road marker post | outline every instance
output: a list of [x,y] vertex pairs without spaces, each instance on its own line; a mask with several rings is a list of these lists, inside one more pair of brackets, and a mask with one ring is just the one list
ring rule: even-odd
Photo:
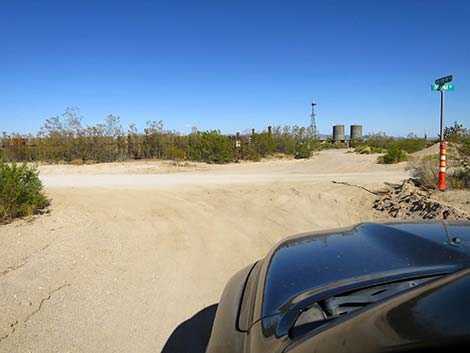
[[439,166],[438,189],[444,192],[446,189],[446,165],[447,147],[447,143],[444,138],[444,100],[446,91],[451,91],[455,90],[455,86],[453,84],[449,84],[453,79],[453,75],[449,75],[435,80],[435,84],[432,84],[431,89],[433,91],[440,91],[441,98],[440,117],[440,151]]
[[443,139],[440,143],[440,166],[438,184],[438,189],[442,191],[446,191],[446,158],[447,142]]

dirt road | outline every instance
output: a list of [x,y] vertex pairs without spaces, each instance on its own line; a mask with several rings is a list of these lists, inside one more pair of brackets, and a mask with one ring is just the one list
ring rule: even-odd
[[375,164],[376,156],[348,154],[343,151],[329,151],[307,160],[280,160],[219,166],[192,164],[182,167],[160,162],[134,162],[88,166],[41,166],[41,175],[52,203],[50,213],[28,221],[22,220],[0,227],[0,352],[202,352],[216,304],[226,282],[234,272],[261,257],[279,240],[291,234],[324,228],[344,226],[377,218],[369,206],[374,196],[360,189],[330,182],[345,181],[371,187],[380,187],[385,182],[397,182],[407,176],[403,165],[387,166]]

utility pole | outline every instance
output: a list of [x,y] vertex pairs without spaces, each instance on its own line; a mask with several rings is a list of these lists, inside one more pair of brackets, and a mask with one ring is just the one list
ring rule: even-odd
[[440,113],[440,157],[438,187],[439,190],[444,191],[446,190],[446,156],[447,144],[444,137],[444,112],[445,92],[455,90],[455,85],[447,84],[453,80],[453,76],[450,75],[436,80],[431,89],[434,91],[440,91],[441,102]]

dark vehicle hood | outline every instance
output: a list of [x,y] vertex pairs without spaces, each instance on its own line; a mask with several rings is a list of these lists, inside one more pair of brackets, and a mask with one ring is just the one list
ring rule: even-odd
[[[283,315],[292,310],[299,311],[305,300],[322,292],[332,292],[336,287],[345,289],[354,284],[360,282],[364,285],[369,282],[373,284],[400,278],[454,272],[469,265],[470,257],[470,228],[469,223],[454,223],[446,225],[437,223],[395,223],[387,224],[365,223],[346,230],[342,230],[327,234],[314,234],[291,237],[281,243],[264,259],[259,279],[264,281],[264,285],[258,286],[258,296],[262,294],[262,306],[253,312],[252,323],[258,319]],[[261,317],[256,317],[257,310]]]
[[[434,339],[439,336],[441,344],[450,338],[452,344],[460,342],[458,336],[468,341],[470,336],[460,334],[468,331],[468,325],[461,319],[468,317],[468,305],[460,306],[467,301],[470,285],[470,222],[408,222],[379,224],[365,223],[350,228],[297,235],[284,240],[271,250],[265,258],[239,272],[228,282],[220,301],[207,353],[252,352],[311,352],[314,348],[324,352],[363,352],[361,341],[366,333],[370,352],[386,352],[393,348],[413,342],[420,345],[435,344]],[[362,307],[336,315],[327,311],[329,303],[336,301],[346,303],[352,298],[356,298],[356,304],[365,303]],[[386,296],[382,299],[368,302],[358,297],[368,291],[377,289]],[[461,320],[454,321],[448,310],[456,311]],[[319,314],[311,319],[303,320],[309,312]],[[392,288],[389,296],[385,287]],[[454,322],[461,326],[454,327]]]

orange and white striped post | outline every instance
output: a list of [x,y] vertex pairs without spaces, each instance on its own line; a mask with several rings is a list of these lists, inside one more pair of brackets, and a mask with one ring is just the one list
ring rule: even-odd
[[440,143],[440,166],[438,184],[438,189],[442,191],[446,191],[446,156],[447,144],[446,142],[443,138]]
[[440,113],[440,151],[438,187],[439,190],[444,191],[446,190],[446,166],[447,144],[444,137],[444,103],[445,91],[449,90],[453,91],[455,89],[454,85],[447,84],[453,80],[453,75],[449,75],[435,80],[435,84],[431,86],[432,91],[440,91],[441,102]]
[[444,136],[444,88],[440,87],[441,104],[440,115],[440,161],[439,159],[440,164],[438,184],[438,189],[442,191],[446,191],[446,142]]

